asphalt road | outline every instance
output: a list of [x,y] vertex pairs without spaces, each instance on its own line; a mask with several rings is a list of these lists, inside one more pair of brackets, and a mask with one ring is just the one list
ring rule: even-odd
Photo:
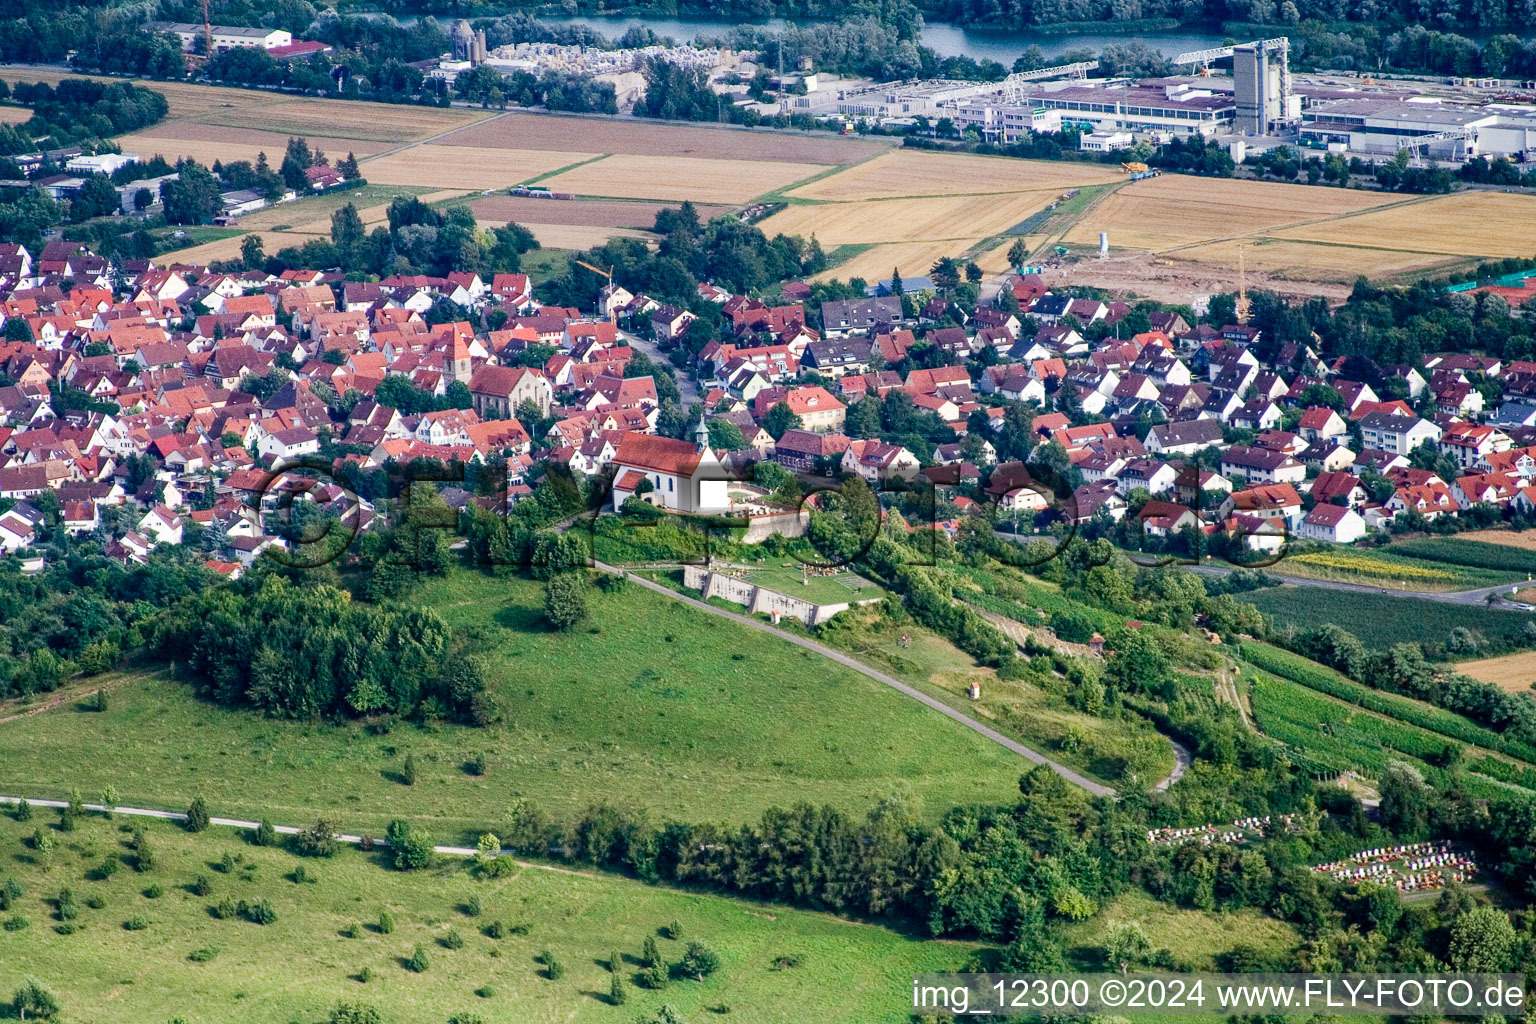
[[[1047,766],[1069,782],[1096,796],[1115,797],[1116,791],[1046,757],[917,689],[835,650],[803,637],[780,630],[765,622],[724,610],[679,593],[658,583],[630,574],[629,578],[635,583],[669,598],[792,643],[873,679],[925,705],[1035,764]],[[595,568],[609,572],[621,572],[619,568],[595,562]]]

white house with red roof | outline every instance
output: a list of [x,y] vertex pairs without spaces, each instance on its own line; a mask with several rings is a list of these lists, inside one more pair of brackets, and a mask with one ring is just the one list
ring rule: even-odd
[[616,512],[630,496],[637,496],[651,504],[669,511],[694,514],[723,512],[731,507],[727,489],[727,477],[718,458],[707,444],[674,439],[663,436],[631,432],[625,434],[611,461],[615,469],[612,506]]

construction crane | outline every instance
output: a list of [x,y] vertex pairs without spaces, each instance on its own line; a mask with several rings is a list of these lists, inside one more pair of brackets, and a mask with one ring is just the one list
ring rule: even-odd
[[[602,290],[609,293],[613,286],[613,270],[611,266],[607,271],[581,260],[573,260],[574,263],[606,279],[609,284]],[[616,322],[616,314],[611,310],[605,310],[609,321]]]
[[1064,77],[1083,78],[1088,71],[1096,70],[1100,67],[1098,61],[1085,61],[1030,71],[1020,72],[1012,74],[999,83],[998,91],[1002,92],[1009,103],[1014,104],[1021,102],[1025,98],[1023,88],[1025,83],[1053,78]]
[[1478,135],[1476,127],[1465,127],[1406,138],[1399,143],[1399,150],[1408,150],[1411,156],[1413,166],[1418,167],[1422,166],[1422,158],[1428,145],[1434,142],[1445,141],[1471,141],[1475,144]]
[[1247,297],[1246,286],[1245,259],[1245,247],[1241,242],[1238,246],[1239,270],[1238,294],[1234,306],[1234,316],[1239,324],[1246,324],[1251,318],[1252,313],[1251,300]]
[[[1186,52],[1171,58],[1170,63],[1176,66],[1190,65],[1191,72],[1204,76],[1209,75],[1209,66],[1213,61],[1233,57],[1236,50],[1254,48],[1266,55],[1273,52],[1278,55],[1280,67],[1279,99],[1280,121],[1285,123],[1291,116],[1289,112],[1293,90],[1291,73],[1289,67],[1289,37],[1275,37],[1245,43]],[[1260,129],[1259,134],[1266,134],[1268,130],[1267,126]],[[1268,116],[1261,111],[1260,117]]]

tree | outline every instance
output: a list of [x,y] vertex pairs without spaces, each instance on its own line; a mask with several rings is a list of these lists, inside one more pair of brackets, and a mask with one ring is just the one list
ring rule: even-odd
[[212,173],[196,162],[184,159],[176,164],[178,178],[161,186],[161,194],[166,222],[173,224],[209,224],[221,209],[220,188]]
[[780,401],[772,407],[764,417],[763,422],[763,428],[776,440],[782,437],[785,432],[790,429],[800,429],[803,425],[801,419],[786,402]]
[[1023,267],[1028,260],[1029,248],[1022,238],[1015,241],[1009,248],[1007,255],[1010,266],[1017,268]]
[[353,153],[349,151],[346,157],[336,163],[336,170],[347,180],[352,180],[361,177],[358,161]]
[[683,973],[694,976],[700,982],[707,976],[716,972],[721,967],[721,960],[718,954],[702,942],[690,941],[680,965]]
[[253,834],[252,840],[254,845],[267,847],[276,845],[276,833],[273,825],[268,820],[262,820]]
[[209,825],[209,815],[206,803],[200,795],[189,804],[185,825],[186,831],[195,833],[206,830]]
[[399,819],[390,822],[386,834],[389,844],[394,856],[394,864],[397,870],[405,871],[418,870],[427,867],[430,863],[433,850],[431,836],[423,830]]
[[560,631],[569,631],[582,622],[588,613],[585,596],[586,582],[584,574],[578,571],[559,572],[545,581],[545,617],[553,629]]
[[1477,907],[1459,916],[1451,926],[1449,949],[1449,960],[1458,971],[1470,973],[1503,973],[1511,970],[1519,941],[1506,913],[1494,907]]
[[1127,973],[1129,968],[1144,961],[1152,951],[1152,945],[1140,922],[1113,921],[1109,925],[1103,945],[1103,952],[1106,965],[1119,971],[1122,975]]
[[333,857],[339,849],[334,830],[326,819],[318,819],[314,825],[302,831],[295,837],[294,850],[301,855],[315,857]]
[[747,447],[747,443],[740,429],[731,421],[717,418],[708,422],[708,428],[711,448],[726,451],[738,451]]
[[306,140],[302,138],[289,138],[279,172],[285,185],[291,190],[302,191],[308,187],[308,180],[305,173],[313,164],[314,159]]
[[416,763],[413,754],[408,753],[403,763],[401,775],[401,780],[404,785],[413,786],[417,783],[418,772]]
[[60,1006],[56,998],[35,980],[29,978],[16,992],[12,1003],[21,1020],[28,1020],[28,1014],[41,1019],[51,1019],[59,1013]]
[[353,265],[366,237],[366,229],[354,204],[349,203],[333,212],[331,220],[331,239],[342,259],[342,265],[349,268]]
[[642,946],[641,959],[644,966],[653,967],[663,964],[658,945],[654,936],[647,935]]
[[623,1006],[627,1000],[627,988],[620,974],[616,971],[611,976],[608,1000],[611,1006]]
[[1410,763],[1395,759],[1388,761],[1379,781],[1381,799],[1379,811],[1382,825],[1405,838],[1418,838],[1427,828],[1433,793],[1418,768]]
[[417,944],[414,949],[413,954],[406,962],[407,969],[417,973],[424,973],[430,968],[430,960],[423,945]]

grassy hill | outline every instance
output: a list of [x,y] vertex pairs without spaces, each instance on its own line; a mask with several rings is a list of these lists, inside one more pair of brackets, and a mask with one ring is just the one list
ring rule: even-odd
[[[711,1019],[768,1024],[800,1018],[810,992],[827,1020],[905,1022],[911,973],[959,968],[975,947],[907,938],[879,927],[842,922],[828,916],[657,888],[613,877],[526,867],[513,877],[485,881],[470,876],[463,861],[442,858],[426,871],[405,875],[381,866],[382,855],[346,849],[330,860],[300,859],[282,850],[248,846],[242,833],[216,827],[197,835],[148,819],[86,817],[72,834],[52,831],[55,813],[38,809],[26,825],[0,813],[0,882],[14,877],[24,893],[0,919],[25,918],[27,928],[0,931],[0,992],[6,1000],[27,977],[36,978],[60,1000],[63,1019],[160,1024],[176,1016],[201,1024],[271,1024],[321,1021],[340,1000],[377,1006],[388,1024],[440,1024],[454,1014],[473,1013],[488,1021],[625,1023],[668,1002],[691,1021]],[[657,938],[663,957],[676,963],[687,940],[701,940],[721,954],[723,969],[702,983],[678,980],[658,994],[633,985],[643,940],[674,920],[682,925],[683,941]],[[224,899],[271,902],[277,918],[269,924],[217,919],[208,909]],[[155,849],[155,868],[142,875],[125,862],[129,827],[144,827]],[[49,870],[34,862],[21,840],[41,824],[57,841]],[[608,1006],[610,952],[620,953],[630,998],[623,1007]],[[68,886],[79,909],[74,934],[60,934],[53,901]],[[419,943],[429,953],[430,969],[416,974],[402,965]],[[565,970],[551,981],[535,957],[552,950]],[[493,940],[483,930],[493,921],[527,930]],[[210,880],[209,896],[194,896],[189,886],[200,874]],[[388,935],[373,926],[386,909],[396,922]],[[319,881],[296,884],[291,873],[300,864]],[[226,852],[240,859],[231,873],[216,870]],[[120,864],[114,875],[96,878],[108,860]],[[451,931],[464,940],[461,949],[442,944]],[[135,916],[148,921],[140,931],[123,927]],[[799,958],[799,967],[775,967],[781,958]],[[343,934],[354,922],[362,926],[354,939]],[[480,901],[480,914],[468,914],[470,898]],[[708,1012],[728,1004],[729,1016]]]
[[[959,803],[1007,800],[1026,765],[1015,755],[870,679],[789,644],[631,586],[613,594],[591,590],[589,623],[573,637],[543,630],[541,585],[459,572],[412,595],[412,600],[437,609],[456,627],[479,629],[487,676],[504,697],[508,721],[492,728],[398,726],[379,736],[357,724],[295,723],[217,707],[193,698],[186,686],[161,676],[124,684],[112,692],[107,712],[87,713],[71,705],[0,726],[0,789],[23,795],[58,796],[76,785],[89,795],[115,784],[122,803],[180,807],[200,791],[218,812],[301,822],[324,812],[349,829],[380,831],[393,816],[429,821],[445,842],[498,825],[514,799],[528,796],[555,813],[575,813],[597,800],[646,806],[659,818],[738,821],[754,819],[767,807],[805,800],[861,810],[894,785],[910,786],[934,816]],[[463,762],[479,752],[489,752],[489,771],[481,778],[466,773]],[[417,785],[401,785],[399,773],[408,752],[419,766]]]

